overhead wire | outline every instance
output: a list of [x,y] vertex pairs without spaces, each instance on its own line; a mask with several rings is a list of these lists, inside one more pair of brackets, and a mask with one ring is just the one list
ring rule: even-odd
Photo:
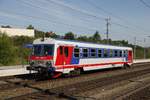
[[[84,29],[92,31],[96,31],[97,29],[90,28],[76,25],[63,23],[61,22],[56,21],[44,18],[38,16],[26,15],[22,13],[21,13],[16,12],[18,13],[14,12],[10,11],[12,12],[6,11],[4,12],[7,13],[10,15],[10,14],[23,17],[34,19],[37,19],[41,21],[52,23],[59,24],[71,27],[71,28],[78,29],[76,28],[84,30],[82,29]],[[27,19],[26,18],[26,20],[27,20]]]
[[[53,23],[60,24],[72,27],[74,28],[74,27],[87,29],[93,31],[99,30],[95,28],[91,28],[77,25],[73,24],[64,23],[59,21],[59,22],[55,20],[50,20],[48,17],[47,19],[43,19],[46,20],[51,21]],[[19,0],[20,1],[24,3],[25,5],[36,8],[36,9],[39,8],[44,10],[45,11],[49,9],[46,9],[37,5],[34,5],[28,2]],[[51,14],[47,13],[45,13],[49,15]],[[82,20],[83,20],[83,19],[82,18]]]
[[53,3],[58,5],[61,6],[68,8],[72,10],[80,13],[86,15],[90,17],[98,18],[104,20],[105,20],[105,18],[100,16],[97,16],[83,10],[76,8],[72,7],[74,6],[68,6],[70,5],[63,4],[60,2],[53,0],[46,0],[50,3]]
[[[96,18],[101,18],[99,19],[104,20],[104,18],[91,14],[86,12],[79,9],[77,9],[71,6],[65,5],[64,5],[53,0],[47,0],[48,2],[56,4],[60,6],[66,7],[72,10],[79,12],[88,16]],[[124,28],[134,30],[128,26],[117,23],[113,22],[110,22],[113,24]],[[34,6],[35,7],[34,5],[26,2],[23,2],[33,7]],[[38,7],[42,9],[44,9],[39,6],[36,6],[37,7]],[[97,30],[96,28],[95,30]],[[121,19],[121,18],[120,17],[120,19]],[[72,26],[72,25],[71,24],[71,26]],[[87,29],[88,29],[88,28],[87,27]]]
[[[36,8],[44,9],[43,10],[42,12],[46,12],[46,14],[48,14],[50,16],[54,15],[49,13],[49,9],[48,8],[39,6],[26,1],[22,0],[23,1],[22,2],[28,6]],[[85,18],[77,18],[79,19],[86,22],[90,20],[86,20]],[[55,12],[55,14],[60,14],[56,12]],[[21,1],[21,0],[18,0],[20,1]]]
[[[61,6],[66,7],[75,11],[77,11],[88,16],[96,18],[98,20],[105,20],[105,18],[97,16],[98,15],[94,15],[90,13],[86,12],[83,10],[77,9],[72,6],[67,5],[65,4],[61,4],[63,3],[53,0],[48,0],[46,1],[52,2],[56,4]],[[130,25],[125,25],[118,23],[110,21],[112,22],[110,23],[120,27],[127,29],[129,29],[133,31],[132,34],[133,32],[137,33],[137,31],[135,31],[135,29],[131,27],[128,26]],[[139,30],[138,26],[136,29],[138,29]],[[119,19],[121,19],[120,16]],[[104,9],[103,10],[104,12]],[[112,15],[112,14],[111,13],[111,15]],[[140,30],[140,31],[141,31],[142,30]]]
[[[53,23],[58,24],[60,24],[74,28],[80,28],[81,29],[82,28],[93,31],[96,31],[96,29],[88,28],[86,27],[73,25],[59,22],[47,19],[42,18],[37,16],[27,15],[20,13],[16,13],[12,12],[14,13],[6,11],[5,12],[5,13],[9,13],[10,15],[13,14],[17,16],[28,18],[32,19],[36,19],[41,21]],[[27,19],[26,18],[26,20],[27,20]]]
[[[63,6],[73,10],[77,12],[80,12],[82,14],[87,15],[87,16],[96,18],[98,20],[104,20],[104,18],[96,15],[94,15],[83,10],[77,9],[71,6],[65,5],[64,5],[61,3],[59,3],[53,0],[47,0],[45,1],[52,2],[55,4],[60,5],[58,6]],[[98,30],[94,28],[93,30],[93,28],[85,27],[77,25],[68,24],[56,21],[53,20],[40,18],[36,16],[23,15],[24,16],[35,18],[36,17],[36,19],[39,19],[50,22],[57,24],[60,24],[72,27],[74,28],[75,27],[82,28],[94,31]],[[122,28],[131,29],[133,30],[131,27],[124,25],[114,22],[111,22],[112,24],[122,27]],[[29,5],[33,7],[35,6],[29,4],[28,2],[27,5]],[[108,13],[114,16],[112,13],[107,12],[107,13]],[[105,10],[104,9],[102,10],[106,12]],[[44,9],[42,8],[40,7],[40,9]],[[39,7],[38,5],[37,7]]]
[[[147,32],[145,33],[149,32],[147,31],[141,27],[138,26],[133,24],[127,20],[119,16],[112,13],[113,12],[108,11],[103,8],[99,6],[98,6],[94,3],[89,0],[85,1],[90,3],[89,4],[98,9],[109,15],[110,15],[115,18],[118,19],[123,22],[128,23],[128,25],[123,25],[115,22],[111,22],[114,24],[121,27],[132,29],[133,28],[128,27],[132,25],[132,27],[139,30],[143,32]],[[129,26],[129,24],[130,24],[130,25]]]
[[150,5],[145,2],[144,0],[141,0],[139,1],[147,7],[150,8]]
[[117,19],[122,20],[122,18],[121,17],[116,15],[111,12],[110,12],[99,6],[98,6],[94,3],[89,0],[86,0],[86,2],[87,2],[91,5],[99,10],[103,11],[103,12],[116,18]]

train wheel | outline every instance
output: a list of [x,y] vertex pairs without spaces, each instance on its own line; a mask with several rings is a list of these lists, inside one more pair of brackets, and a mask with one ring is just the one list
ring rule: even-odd
[[76,70],[71,71],[69,75],[72,76],[79,76],[81,73],[81,69],[74,69]]
[[130,68],[131,68],[131,66],[127,64],[124,64],[123,68],[125,69]]

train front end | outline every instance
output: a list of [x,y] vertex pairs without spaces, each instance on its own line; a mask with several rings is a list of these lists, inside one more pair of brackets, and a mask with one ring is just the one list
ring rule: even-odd
[[53,62],[54,54],[54,44],[50,41],[48,42],[44,41],[37,39],[39,40],[35,40],[33,43],[33,48],[32,53],[29,58],[29,66],[27,66],[27,71],[28,69],[31,73],[31,71],[35,71],[39,74],[42,75],[40,74],[44,75],[48,75],[48,76],[54,73],[55,72],[54,61]]

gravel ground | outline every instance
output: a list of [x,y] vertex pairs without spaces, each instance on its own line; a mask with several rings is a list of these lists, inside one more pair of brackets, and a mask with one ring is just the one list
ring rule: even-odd
[[[150,84],[150,74],[146,74],[146,75],[139,76],[135,78],[129,80],[125,80],[121,82],[116,83],[106,86],[97,88],[97,89],[94,90],[96,91],[90,91],[89,93],[87,92],[83,94],[85,95],[90,95],[92,97],[96,98],[98,100],[133,100],[128,98],[128,97],[132,97],[130,96],[138,91],[134,91],[142,87]],[[142,94],[143,96],[146,94]],[[139,98],[138,100],[140,100]]]
[[127,97],[123,100],[150,100],[150,86],[148,87],[147,87],[141,90],[134,93],[128,97]]

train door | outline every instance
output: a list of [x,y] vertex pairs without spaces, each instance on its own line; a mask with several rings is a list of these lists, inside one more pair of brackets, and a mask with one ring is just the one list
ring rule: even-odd
[[128,62],[132,62],[132,57],[133,59],[132,55],[132,51],[128,51]]
[[59,46],[57,49],[57,54],[56,61],[56,65],[63,65],[63,58],[64,60],[63,51],[63,46]]
[[64,65],[72,64],[71,63],[72,59],[73,47],[69,46],[64,46]]
[[57,56],[56,61],[56,65],[66,65],[71,64],[72,54],[73,50],[73,46],[59,46],[57,50]]

